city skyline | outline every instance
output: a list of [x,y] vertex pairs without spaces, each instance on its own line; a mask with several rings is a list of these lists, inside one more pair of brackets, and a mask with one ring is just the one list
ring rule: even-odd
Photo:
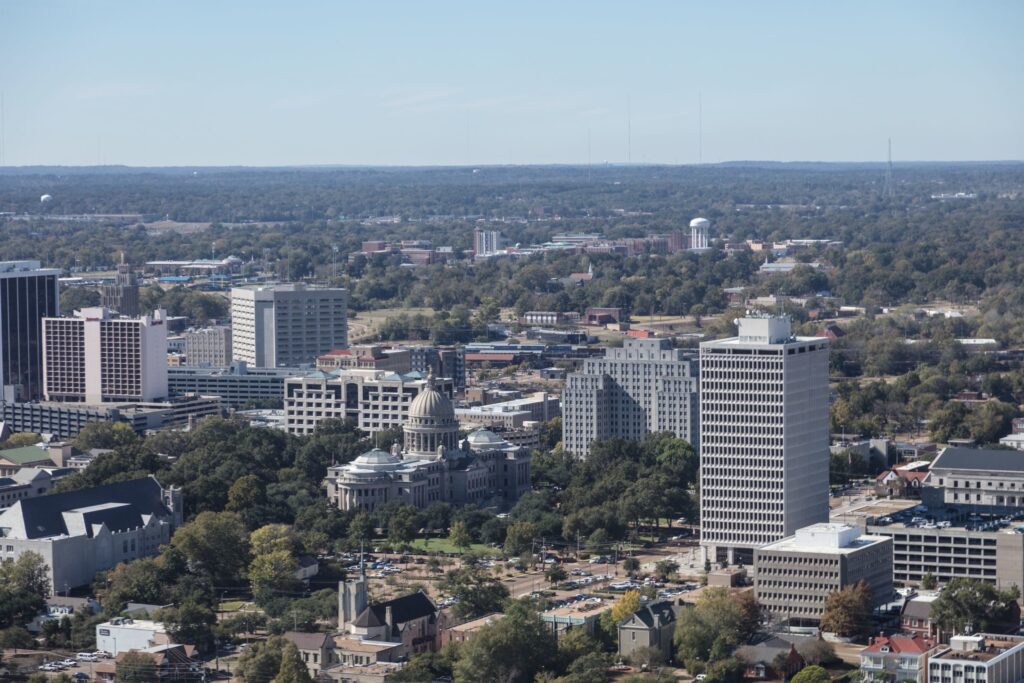
[[1024,159],[1022,51],[1014,31],[1024,14],[1018,3],[863,3],[848,7],[794,2],[777,5],[648,3],[627,8],[579,3],[494,9],[462,3],[381,7],[304,3],[284,9],[271,4],[233,5],[9,2],[0,7],[0,62],[11,67],[1,73],[3,165],[432,165],[656,163],[711,163],[734,160],[881,161],[891,137],[896,160],[945,161]]

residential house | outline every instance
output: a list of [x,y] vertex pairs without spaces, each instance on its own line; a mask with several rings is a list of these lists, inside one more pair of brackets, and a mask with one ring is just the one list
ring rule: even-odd
[[860,651],[860,669],[864,683],[887,683],[891,681],[914,681],[918,683],[926,683],[928,657],[938,649],[936,641],[918,634],[899,634],[888,637],[882,636],[870,638],[868,647]]
[[619,656],[627,659],[637,650],[648,647],[660,649],[666,661],[672,657],[672,641],[676,620],[676,612],[671,601],[664,601],[646,605],[618,624]]
[[148,681],[173,681],[177,683],[198,683],[207,679],[201,663],[193,658],[195,648],[191,645],[167,644],[143,649],[133,649],[119,654],[115,660],[106,660],[96,664],[94,668],[96,680],[112,683],[117,680],[117,667],[129,653],[142,653],[151,659],[152,665],[144,672]]
[[805,660],[796,647],[814,637],[791,634],[764,634],[760,639],[737,648],[734,654],[744,664],[744,678],[753,680],[787,679],[805,666]]
[[933,639],[939,639],[941,635],[938,625],[934,623],[931,617],[932,605],[939,595],[937,592],[925,592],[909,597],[901,610],[900,621],[901,630],[906,633]]

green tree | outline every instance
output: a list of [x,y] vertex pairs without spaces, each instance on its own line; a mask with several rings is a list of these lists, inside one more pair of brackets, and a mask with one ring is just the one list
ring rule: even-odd
[[249,549],[249,535],[245,526],[237,513],[204,511],[177,530],[172,539],[172,546],[182,552],[192,570],[205,573],[216,581],[229,581],[237,579],[248,561]]
[[931,617],[944,631],[954,633],[965,633],[968,628],[973,632],[984,632],[1007,633],[1015,632],[1017,628],[1014,605],[1020,594],[1016,587],[1000,590],[985,581],[965,578],[954,578],[944,588],[932,605]]
[[805,663],[809,665],[830,665],[836,663],[838,659],[834,646],[829,642],[819,638],[815,638],[804,641],[797,646],[797,651],[803,658]]
[[514,557],[532,549],[534,539],[538,537],[538,531],[536,525],[530,522],[514,522],[508,526],[504,547],[506,555]]
[[727,657],[722,659],[717,659],[709,663],[705,669],[706,683],[741,683],[745,667],[742,661],[735,657]]
[[501,581],[479,566],[467,565],[447,573],[440,585],[441,590],[458,601],[452,608],[454,614],[461,619],[474,619],[490,613],[501,611],[509,596],[509,591]]
[[834,592],[827,596],[820,623],[823,631],[831,632],[843,637],[853,637],[865,635],[871,631],[872,625],[873,596],[870,588],[864,580],[855,584],[846,586],[842,590]]
[[935,576],[932,572],[926,572],[921,579],[921,588],[925,590],[934,590],[937,586],[937,580]]
[[361,543],[371,541],[374,535],[374,529],[373,524],[368,514],[364,511],[359,511],[353,517],[349,526],[348,542],[351,548],[358,548]]
[[282,655],[286,641],[281,636],[272,636],[262,643],[256,643],[240,656],[235,674],[246,683],[263,683],[274,680],[280,671],[282,660]]
[[100,294],[97,290],[84,287],[67,287],[60,293],[60,309],[66,315],[83,308],[100,306],[101,298]]
[[756,607],[731,594],[725,588],[708,588],[693,607],[683,611],[677,621],[675,637],[678,659],[683,662],[689,671],[700,671],[707,663],[726,660],[737,646],[747,640],[757,629],[759,621]]
[[193,644],[201,651],[210,651],[214,645],[214,628],[217,623],[216,615],[213,610],[192,600],[188,600],[176,607],[170,607],[159,610],[155,616],[156,620],[164,623],[177,642]]
[[249,537],[250,554],[254,557],[271,553],[277,551],[283,551],[289,554],[296,554],[301,547],[292,526],[285,524],[268,524],[252,532]]
[[90,422],[83,427],[75,437],[74,446],[81,450],[88,450],[96,448],[103,449],[114,449],[129,446],[137,443],[140,439],[139,435],[125,422]]
[[636,558],[632,557],[628,557],[623,560],[623,569],[632,575],[639,570],[640,566],[640,561]]
[[551,566],[545,570],[545,577],[548,582],[552,584],[555,584],[565,580],[568,576],[567,572],[560,565],[556,564]]
[[298,563],[295,557],[287,550],[275,550],[254,557],[250,564],[248,573],[254,597],[258,603],[262,605],[280,593],[294,591],[297,587],[297,580],[294,576],[298,569]]
[[528,601],[512,601],[506,606],[505,617],[481,628],[473,638],[462,645],[454,668],[455,680],[476,681],[501,681],[507,683],[531,683],[539,672],[552,670],[557,665],[558,653],[555,638],[536,612],[532,603]]
[[811,665],[802,669],[790,679],[790,683],[830,683],[831,679],[827,671],[823,667],[816,665]]
[[12,562],[8,561],[0,563],[0,628],[7,628],[13,626],[20,626],[32,620],[45,605],[45,599],[50,593],[50,585],[47,566],[42,556],[32,551],[26,551]]
[[281,655],[281,663],[277,674],[272,683],[313,683],[313,682],[297,648],[293,643],[287,642],[284,646]]
[[461,520],[456,520],[451,527],[449,537],[449,541],[457,548],[464,552],[472,545],[472,538],[465,522]]
[[150,683],[153,679],[154,659],[145,653],[137,651],[129,651],[116,662],[116,683]]
[[421,517],[416,508],[408,504],[403,504],[394,509],[388,520],[388,539],[394,546],[404,546],[411,542],[416,536],[418,530],[421,526]]
[[679,565],[677,562],[670,560],[660,560],[655,565],[655,572],[660,579],[664,581],[668,580],[670,576],[674,576],[679,569]]

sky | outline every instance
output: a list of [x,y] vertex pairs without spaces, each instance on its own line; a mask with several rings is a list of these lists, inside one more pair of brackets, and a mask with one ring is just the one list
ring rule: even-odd
[[212,165],[432,165],[654,163],[686,164],[744,160],[813,161],[881,161],[891,137],[893,160],[1024,160],[1024,3],[1018,0],[741,2],[516,0],[508,2],[426,0],[369,2],[128,0],[0,0],[0,93],[3,103],[0,161],[8,166],[41,164],[167,166]]

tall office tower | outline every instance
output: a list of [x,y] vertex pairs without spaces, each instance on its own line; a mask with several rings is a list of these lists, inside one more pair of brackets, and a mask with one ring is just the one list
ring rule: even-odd
[[479,256],[491,254],[499,251],[504,245],[504,239],[499,231],[484,230],[479,228],[474,228],[473,235],[473,248],[475,256]]
[[754,549],[795,534],[795,530],[828,520],[829,443],[828,438],[828,374],[829,346],[826,338],[792,336],[789,318],[764,316],[738,319],[738,336],[701,344],[701,501],[702,553],[714,563],[723,549],[729,563],[741,560],[749,564]]
[[186,366],[193,367],[225,367],[231,364],[231,329],[222,325],[199,329],[191,328],[183,334],[185,346]]
[[347,347],[347,289],[306,288],[302,283],[253,288],[233,288],[231,293],[232,337],[232,357],[255,367],[297,366],[314,363],[318,357],[332,350]]
[[139,318],[115,317],[104,307],[78,309],[72,318],[43,318],[43,346],[44,398],[49,401],[87,403],[92,405],[111,402],[150,401],[166,398],[168,394],[166,311],[160,310]]
[[122,260],[118,265],[114,284],[103,286],[101,292],[101,303],[102,307],[115,311],[124,316],[135,317],[140,316],[139,288],[137,280],[129,264],[125,263],[122,253]]
[[59,315],[59,269],[43,269],[38,261],[0,261],[0,401],[17,402],[38,399],[42,394],[43,363],[42,322],[43,317]]
[[670,340],[662,339],[626,339],[622,348],[607,349],[605,357],[585,360],[582,371],[568,375],[562,399],[563,449],[580,457],[587,457],[593,439],[615,437],[640,439],[650,433],[667,431],[699,447],[699,369],[696,355],[672,348]]

